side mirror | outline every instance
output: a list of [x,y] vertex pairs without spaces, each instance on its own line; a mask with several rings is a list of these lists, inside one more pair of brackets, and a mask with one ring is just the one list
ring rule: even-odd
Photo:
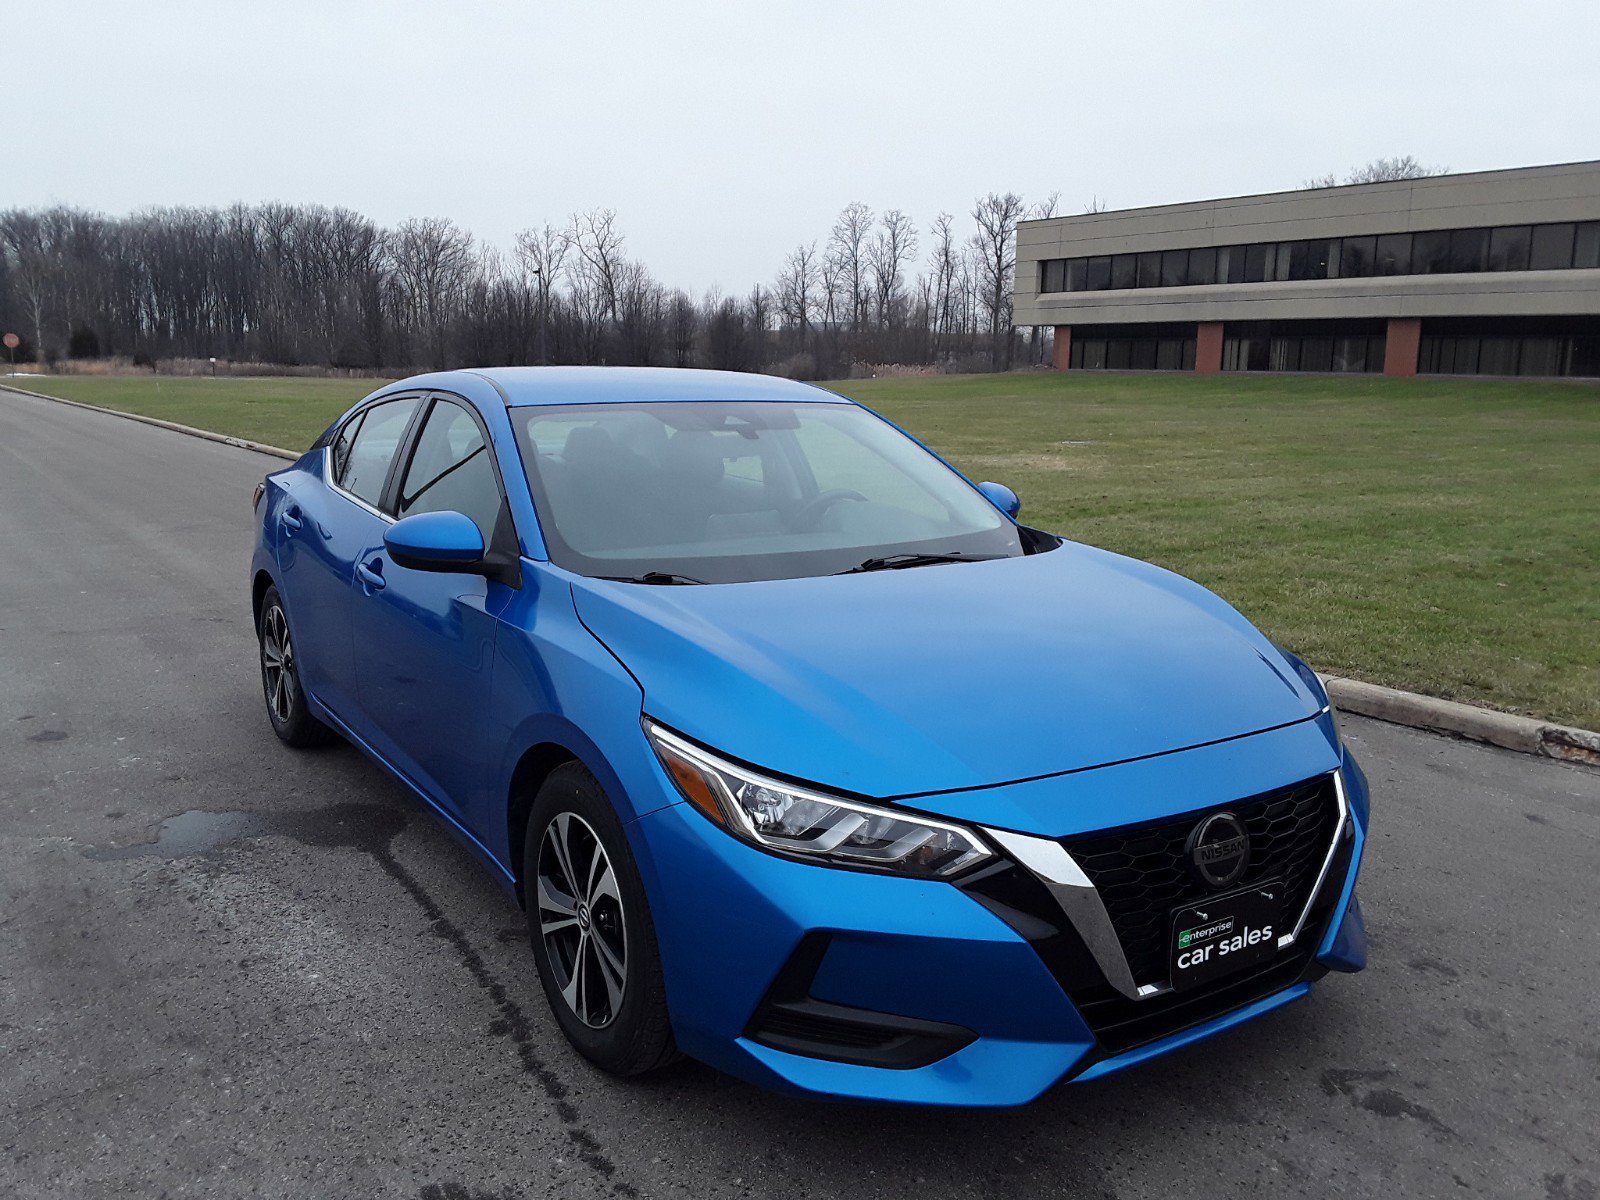
[[468,573],[483,573],[486,549],[482,535],[476,524],[462,513],[451,511],[420,513],[403,519],[389,528],[384,537],[385,546],[391,559],[399,566],[425,571]]
[[1020,499],[1013,490],[1002,484],[991,482],[984,482],[977,485],[979,491],[992,503],[1010,518],[1016,519],[1020,511]]

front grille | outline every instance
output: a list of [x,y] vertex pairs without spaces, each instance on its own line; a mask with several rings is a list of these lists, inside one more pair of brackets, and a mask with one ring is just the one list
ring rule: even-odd
[[1141,1000],[1128,999],[1101,981],[1067,985],[1072,1001],[1099,1041],[1100,1057],[1113,1055],[1172,1035],[1263,999],[1302,980],[1314,980],[1325,971],[1311,959],[1325,934],[1349,869],[1353,842],[1349,837],[1341,837],[1327,881],[1310,910],[1304,932],[1296,943],[1261,966],[1188,992],[1163,994]]
[[[1062,842],[1099,892],[1120,941],[1135,981],[1141,985],[1167,983],[1170,910],[1217,894],[1190,874],[1184,846],[1205,811],[1176,818],[1066,840]],[[1250,865],[1233,887],[1242,888],[1274,878],[1283,881],[1283,917],[1287,932],[1307,901],[1329,847],[1338,817],[1338,804],[1331,775],[1217,808],[1235,813],[1245,825],[1250,839]]]

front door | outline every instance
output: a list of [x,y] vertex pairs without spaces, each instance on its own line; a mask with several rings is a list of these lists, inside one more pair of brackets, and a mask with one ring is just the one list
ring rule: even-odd
[[[379,533],[363,550],[357,565],[352,641],[361,707],[371,725],[374,747],[480,837],[490,812],[503,810],[504,798],[488,796],[488,783],[501,751],[487,715],[498,615],[513,594],[509,586],[477,574],[429,572],[400,567],[389,558]],[[516,545],[491,450],[476,415],[461,402],[437,397],[421,425],[391,500],[398,518],[433,511],[459,511],[477,522],[486,546]]]

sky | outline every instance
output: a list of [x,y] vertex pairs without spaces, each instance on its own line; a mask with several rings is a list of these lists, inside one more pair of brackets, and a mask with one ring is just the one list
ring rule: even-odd
[[628,252],[671,286],[739,293],[774,276],[794,246],[821,240],[846,202],[906,210],[922,232],[941,209],[966,217],[976,195],[1011,189],[1032,203],[1058,191],[1064,213],[1096,201],[1115,208],[1278,190],[1382,156],[1406,154],[1459,171],[1600,158],[1600,5],[1593,0],[1260,2],[1136,0],[1043,3],[1002,0],[676,2],[503,0],[3,0],[0,4],[0,208],[63,203],[120,215],[149,206],[285,201],[348,206],[389,225],[414,216],[446,216],[503,248],[523,229],[597,207],[616,209]]

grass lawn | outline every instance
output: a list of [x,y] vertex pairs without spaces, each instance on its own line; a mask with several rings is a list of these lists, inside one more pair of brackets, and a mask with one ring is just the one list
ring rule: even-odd
[[[1325,671],[1600,729],[1600,386],[1528,382],[1297,377],[1041,374],[867,380],[835,385],[904,425],[975,478],[1007,482],[1023,497],[1025,521],[1173,568],[1217,590],[1271,635]],[[297,448],[307,445],[345,405],[372,388],[370,380],[51,378],[23,386]]]

